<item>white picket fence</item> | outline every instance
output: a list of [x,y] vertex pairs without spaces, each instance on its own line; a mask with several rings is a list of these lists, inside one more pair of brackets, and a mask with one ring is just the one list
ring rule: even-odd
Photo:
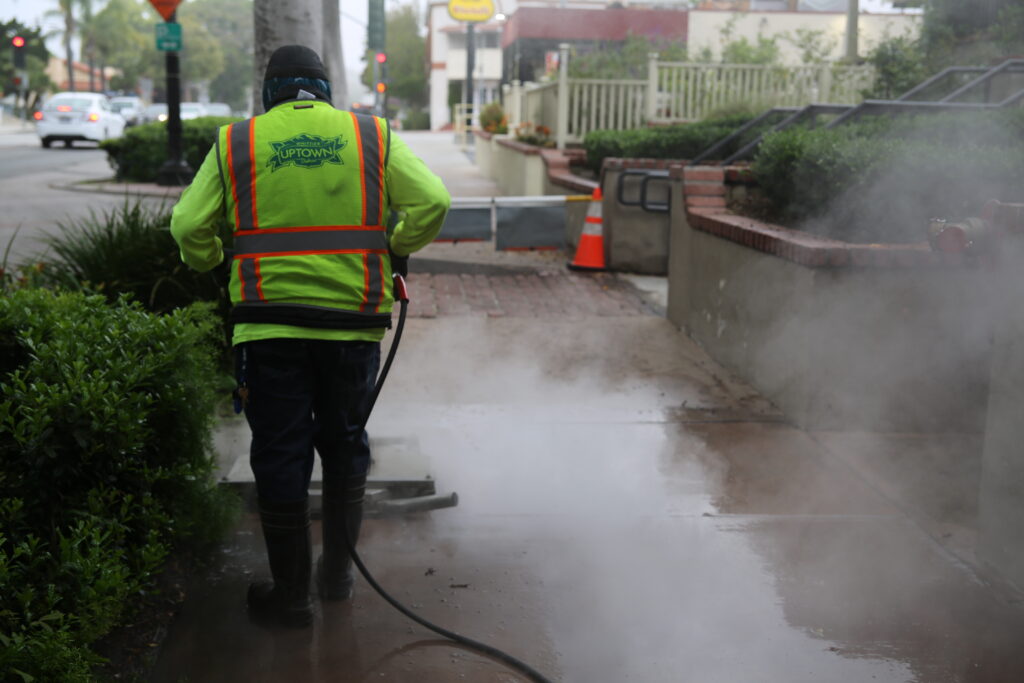
[[504,105],[511,130],[523,122],[551,129],[560,148],[570,141],[579,141],[590,131],[600,129],[626,130],[652,124],[665,124],[700,120],[713,111],[732,105],[747,104],[766,109],[777,106],[800,106],[812,103],[855,104],[861,100],[861,92],[872,84],[875,74],[871,66],[843,66],[830,64],[810,66],[779,66],[659,62],[656,55],[650,56],[647,79],[615,80],[567,78],[568,50],[563,46],[557,80],[543,84],[514,82],[504,87]]

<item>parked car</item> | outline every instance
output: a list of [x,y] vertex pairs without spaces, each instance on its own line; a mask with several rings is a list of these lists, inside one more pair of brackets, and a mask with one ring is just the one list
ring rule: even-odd
[[210,116],[227,117],[233,116],[230,106],[225,103],[215,102],[205,104],[206,115]]
[[36,131],[44,148],[48,148],[54,141],[62,141],[66,147],[71,147],[74,141],[88,141],[99,142],[109,138],[121,137],[125,127],[125,119],[113,110],[107,97],[103,94],[80,92],[62,92],[56,94],[47,101],[41,110],[35,112],[33,116],[36,122]]
[[142,117],[144,110],[144,104],[141,98],[134,96],[117,96],[110,100],[112,109],[122,115],[128,126],[136,125],[142,122]]
[[147,107],[143,116],[144,122],[165,121],[167,120],[168,105],[164,103],[154,103]]
[[188,120],[197,118],[208,115],[203,104],[192,102],[182,102],[180,105],[180,114],[181,120]]

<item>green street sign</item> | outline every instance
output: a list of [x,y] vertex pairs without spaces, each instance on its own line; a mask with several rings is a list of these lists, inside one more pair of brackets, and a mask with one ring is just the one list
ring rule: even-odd
[[182,47],[182,32],[180,24],[173,22],[157,23],[155,27],[156,45],[157,50],[166,51],[180,51]]

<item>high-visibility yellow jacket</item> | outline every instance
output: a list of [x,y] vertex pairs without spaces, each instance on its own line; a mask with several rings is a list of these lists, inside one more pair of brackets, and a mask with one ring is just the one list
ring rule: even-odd
[[327,102],[303,100],[281,103],[265,114],[221,128],[213,148],[173,211],[171,231],[181,248],[183,261],[202,271],[213,267],[223,259],[221,245],[214,232],[218,217],[226,216],[235,236],[230,284],[235,343],[275,337],[378,340],[389,325],[392,300],[387,217],[394,208],[400,217],[389,238],[394,253],[405,256],[427,244],[439,233],[450,199],[440,180],[378,118],[336,110]]

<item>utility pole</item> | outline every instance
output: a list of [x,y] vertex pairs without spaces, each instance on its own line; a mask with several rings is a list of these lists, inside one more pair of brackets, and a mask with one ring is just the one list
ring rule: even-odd
[[846,53],[845,58],[848,63],[853,64],[857,62],[858,58],[858,30],[859,0],[848,0],[846,39]]
[[474,22],[467,22],[466,39],[467,43],[466,48],[466,73],[464,98],[467,104],[466,111],[466,128],[467,132],[471,130],[473,118],[474,90],[473,72],[475,68],[475,26]]

